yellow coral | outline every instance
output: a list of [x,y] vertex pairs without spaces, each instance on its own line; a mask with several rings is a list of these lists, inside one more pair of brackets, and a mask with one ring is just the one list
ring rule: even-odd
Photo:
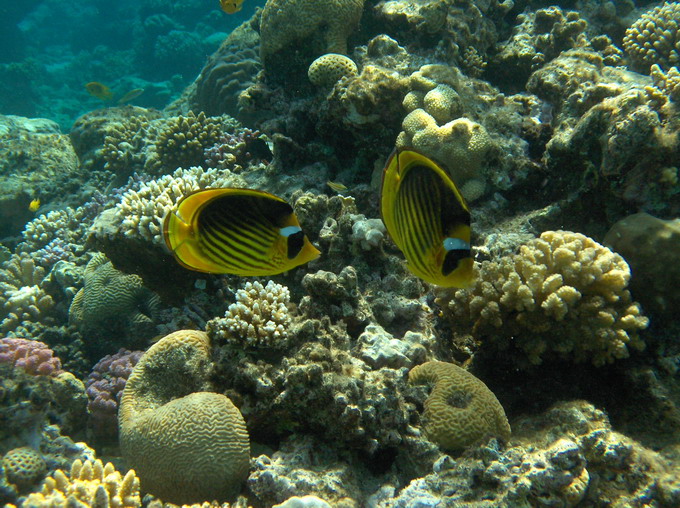
[[504,411],[499,401],[483,382],[470,373],[454,364],[437,361],[431,361],[415,367],[409,373],[409,381],[413,383],[435,383],[431,393],[425,402],[422,422],[427,438],[447,450],[456,450],[475,443],[487,436],[497,436],[507,440],[510,436],[511,429]]
[[269,57],[295,42],[309,37],[318,32],[323,36],[325,44],[325,52],[343,54],[347,52],[347,38],[358,25],[363,8],[364,0],[333,0],[321,2],[314,0],[268,0],[263,10],[260,25],[260,50],[262,60],[266,63]]
[[41,454],[36,450],[30,447],[19,447],[11,450],[5,454],[2,460],[2,465],[8,482],[15,485],[20,489],[28,488],[40,481],[47,472],[46,464]]
[[666,69],[680,64],[680,33],[678,21],[680,17],[680,2],[667,2],[660,6],[657,6],[644,14],[627,29],[623,41],[623,46],[634,62],[642,68],[646,70],[654,63]]
[[120,440],[123,455],[139,474],[145,490],[165,500],[176,504],[228,499],[236,493],[247,475],[249,466],[249,438],[241,413],[226,396],[208,391],[211,387],[208,379],[211,370],[209,337],[203,331],[181,330],[165,336],[143,355],[126,384],[122,397],[119,414]]
[[57,470],[53,476],[47,477],[43,484],[42,492],[30,494],[23,505],[35,508],[62,508],[74,506],[109,506],[113,508],[141,507],[140,490],[140,482],[132,469],[123,477],[110,462],[105,465],[98,459],[94,461],[84,461],[76,460],[72,463],[71,470],[68,476],[61,470]]
[[630,270],[622,257],[582,234],[560,231],[550,231],[522,246],[520,253],[504,257],[497,262],[486,261],[477,267],[478,275],[472,287],[454,292],[440,291],[438,302],[455,327],[462,328],[487,341],[487,345],[507,349],[512,343],[526,354],[530,363],[540,363],[544,355],[550,352],[579,362],[588,361],[600,365],[628,356],[630,347],[641,350],[644,345],[637,332],[649,324],[637,303],[633,302],[627,287],[630,277]]
[[359,73],[356,64],[349,58],[344,55],[335,53],[329,53],[321,56],[313,61],[308,70],[308,78],[314,85],[319,86],[329,87],[333,85],[343,77],[350,76],[355,76]]

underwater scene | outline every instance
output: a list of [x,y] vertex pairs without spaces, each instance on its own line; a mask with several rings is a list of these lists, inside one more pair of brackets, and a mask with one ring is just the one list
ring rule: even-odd
[[680,299],[680,2],[637,0],[136,0],[0,0],[0,505],[8,507],[471,508],[680,507]]

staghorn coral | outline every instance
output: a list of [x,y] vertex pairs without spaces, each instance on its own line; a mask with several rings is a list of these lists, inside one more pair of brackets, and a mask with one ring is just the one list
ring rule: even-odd
[[353,60],[344,55],[335,53],[327,53],[315,59],[310,65],[308,69],[308,77],[311,83],[320,87],[331,87],[343,77],[348,77],[355,76],[359,73],[357,67]]
[[540,364],[544,357],[555,355],[576,362],[590,361],[597,366],[628,356],[630,348],[640,350],[645,346],[637,332],[647,327],[648,322],[626,288],[630,279],[630,270],[623,258],[582,234],[562,231],[548,231],[521,247],[519,254],[508,255],[496,261],[485,261],[478,266],[476,280],[468,290],[441,291],[437,299],[444,315],[456,330],[470,332],[484,341],[484,345],[501,350],[517,348],[531,364]]
[[84,273],[84,286],[75,296],[69,309],[69,322],[76,325],[90,339],[85,346],[94,353],[106,345],[96,344],[98,339],[120,335],[131,337],[138,341],[148,338],[155,334],[154,318],[160,302],[158,296],[144,287],[142,279],[138,275],[126,274],[115,269],[105,255],[98,253],[89,262]]
[[270,160],[273,156],[269,146],[268,138],[256,130],[254,131],[248,128],[239,128],[232,134],[228,134],[222,137],[219,142],[204,150],[205,164],[207,168],[228,169],[236,174],[251,168],[255,165]]
[[456,450],[475,443],[488,436],[497,436],[507,440],[510,436],[511,430],[503,408],[495,396],[483,382],[467,371],[450,362],[430,361],[410,369],[409,383],[429,383],[435,385],[424,404],[424,411],[422,417],[422,425],[428,438],[446,450]]
[[2,467],[8,482],[14,485],[20,490],[25,490],[37,485],[43,478],[47,472],[46,464],[40,453],[36,450],[30,447],[20,447],[9,451],[2,457]]
[[137,364],[124,389],[119,412],[120,443],[123,454],[138,473],[146,491],[176,504],[228,499],[236,494],[248,473],[249,461],[249,437],[241,413],[226,396],[206,391],[211,388],[209,377],[211,368],[209,339],[206,333],[190,330],[181,330],[168,335],[149,348]]
[[230,305],[224,317],[214,319],[208,322],[206,330],[212,338],[218,338],[233,344],[239,348],[246,347],[279,349],[288,346],[288,328],[292,322],[289,310],[290,300],[290,293],[288,288],[270,280],[264,287],[260,282],[247,282],[244,287],[236,292],[236,302]]
[[60,359],[54,356],[54,352],[45,344],[38,341],[19,338],[2,338],[0,341],[0,363],[10,364],[14,367],[23,369],[27,374],[34,375],[57,376],[63,372]]
[[90,424],[95,436],[103,439],[118,438],[118,429],[117,415],[123,389],[133,369],[138,362],[143,353],[142,351],[132,351],[121,349],[115,354],[106,356],[96,363],[85,382],[88,399],[88,411]]
[[84,461],[77,459],[72,463],[69,475],[65,474],[62,470],[58,470],[46,479],[40,492],[31,494],[26,499],[26,505],[38,508],[47,508],[75,506],[91,506],[119,508],[136,508],[141,506],[140,491],[140,483],[134,470],[130,470],[123,476],[111,463],[103,464],[100,459]]
[[680,17],[680,2],[666,2],[662,5],[657,6],[644,14],[627,29],[623,41],[624,48],[637,68],[643,71],[648,71],[651,65],[656,64],[668,71],[671,67],[680,65],[680,28],[678,24]]

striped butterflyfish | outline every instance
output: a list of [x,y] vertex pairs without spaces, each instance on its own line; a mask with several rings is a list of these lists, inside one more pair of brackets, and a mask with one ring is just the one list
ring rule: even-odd
[[166,244],[181,265],[192,270],[210,273],[226,273],[244,276],[262,276],[279,274],[317,258],[320,253],[312,244],[303,232],[291,206],[281,198],[260,190],[236,188],[218,188],[198,191],[183,198],[176,209],[168,214],[164,220],[163,234]]
[[432,284],[447,287],[466,287],[471,283],[473,275],[473,262],[470,243],[470,213],[467,203],[446,170],[425,155],[411,149],[397,149],[392,153],[384,168],[380,203],[382,219],[391,238],[406,257],[408,269],[415,275]]

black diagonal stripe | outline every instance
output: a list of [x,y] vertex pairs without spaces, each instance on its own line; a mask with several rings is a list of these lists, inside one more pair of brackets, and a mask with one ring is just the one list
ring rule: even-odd
[[249,253],[245,252],[230,242],[226,242],[218,238],[213,237],[210,233],[204,232],[201,236],[202,245],[206,253],[211,253],[213,257],[219,260],[223,263],[227,265],[240,268],[245,267],[255,268],[259,266],[251,261],[252,257]]
[[226,242],[242,245],[252,250],[254,254],[261,256],[265,256],[272,242],[267,242],[262,238],[262,234],[248,234],[244,233],[239,225],[219,225],[210,223],[206,224],[205,231],[209,231],[217,238],[219,238]]
[[254,244],[259,244],[262,249],[266,249],[268,245],[264,238],[262,238],[261,229],[257,229],[258,225],[255,218],[252,217],[252,214],[238,213],[231,217],[218,216],[211,214],[205,217],[203,225],[208,228],[214,228],[223,231],[233,231],[246,237]]

